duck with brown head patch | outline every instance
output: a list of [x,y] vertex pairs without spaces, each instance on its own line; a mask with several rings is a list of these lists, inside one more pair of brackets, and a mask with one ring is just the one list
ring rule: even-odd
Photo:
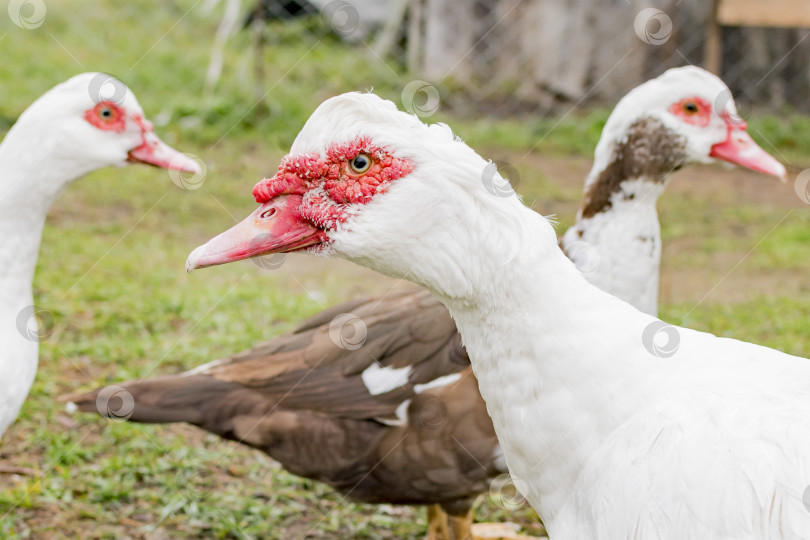
[[672,69],[632,90],[616,105],[605,126],[596,150],[594,163],[585,185],[585,196],[575,224],[562,238],[560,245],[580,266],[590,264],[585,259],[592,253],[582,245],[592,246],[598,254],[598,265],[585,275],[595,285],[629,302],[639,309],[651,314],[657,313],[661,237],[656,204],[674,171],[693,163],[710,163],[721,160],[781,178],[786,174],[784,167],[756,144],[746,132],[746,125],[739,117],[729,89],[719,78],[700,68],[689,66]]

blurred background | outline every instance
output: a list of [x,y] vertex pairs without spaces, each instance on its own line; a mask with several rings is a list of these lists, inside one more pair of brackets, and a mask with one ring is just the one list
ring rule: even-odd
[[[340,92],[371,89],[428,122],[445,121],[478,152],[496,161],[531,208],[558,218],[562,232],[573,222],[594,148],[611,107],[631,88],[675,65],[710,65],[729,85],[753,138],[789,168],[786,185],[745,170],[698,166],[677,173],[659,204],[663,238],[661,310],[664,320],[772,346],[797,355],[810,356],[810,198],[806,181],[810,164],[810,38],[810,0],[674,0],[655,2],[624,0],[9,0],[0,20],[0,137],[32,101],[54,85],[82,71],[105,71],[118,77],[134,91],[160,137],[205,162],[206,174],[192,182],[143,167],[99,171],[68,189],[49,215],[35,283],[37,302],[47,315],[37,382],[18,422],[5,434],[0,451],[0,465],[18,468],[16,474],[0,474],[0,538],[419,538],[425,533],[422,509],[349,504],[324,486],[283,473],[267,456],[183,426],[144,426],[69,415],[53,399],[61,394],[127,379],[177,372],[243,349],[293,328],[302,319],[340,301],[385,292],[402,285],[350,264],[291,255],[263,266],[250,261],[186,275],[182,264],[191,249],[254,210],[250,190],[258,179],[273,173],[303,123],[321,101]],[[517,522],[527,533],[542,534],[542,525],[511,489],[481,499],[476,519]]]
[[[9,19],[3,20],[5,61],[0,67],[2,78],[14,80],[14,91],[6,90],[0,120],[7,127],[27,103],[51,83],[86,67],[110,72],[132,86],[154,90],[142,100],[155,99],[158,124],[170,123],[208,145],[221,137],[258,132],[285,148],[311,110],[326,97],[348,90],[372,89],[427,116],[470,123],[466,138],[485,139],[491,132],[487,120],[509,121],[533,115],[535,122],[515,122],[510,129],[516,145],[536,140],[553,126],[595,138],[611,106],[631,88],[669,68],[685,64],[708,65],[730,86],[743,116],[782,112],[808,112],[807,88],[810,75],[810,42],[807,29],[792,26],[810,25],[810,7],[802,0],[777,0],[764,6],[754,0],[672,0],[657,2],[633,0],[233,0],[100,1],[89,5],[74,1],[9,0]],[[780,130],[770,120],[762,128],[773,144],[790,148],[801,142],[785,136],[785,126],[796,138],[808,132],[804,116],[780,115]]]

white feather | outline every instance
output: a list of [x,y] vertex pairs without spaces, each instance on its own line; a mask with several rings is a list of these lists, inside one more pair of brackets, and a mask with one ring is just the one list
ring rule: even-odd
[[436,378],[428,383],[414,385],[414,392],[418,394],[430,389],[446,386],[459,380],[463,374],[460,373],[455,373]]
[[393,368],[389,366],[382,367],[378,363],[374,362],[361,373],[361,379],[371,395],[377,395],[385,393],[405,385],[408,381],[412,366],[408,366],[401,368]]

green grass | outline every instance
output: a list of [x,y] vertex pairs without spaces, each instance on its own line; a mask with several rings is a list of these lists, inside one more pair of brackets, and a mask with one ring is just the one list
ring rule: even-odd
[[799,299],[779,296],[771,297],[758,296],[750,300],[729,304],[711,303],[705,306],[697,306],[693,303],[685,304],[672,304],[664,307],[662,317],[674,323],[698,330],[709,331],[721,336],[742,339],[774,348],[799,356],[810,356],[810,340],[807,336],[810,317],[810,303],[806,295]]
[[[399,103],[401,89],[412,79],[401,66],[372,59],[364,46],[348,47],[318,33],[314,20],[274,30],[274,43],[266,52],[268,81],[266,99],[254,106],[244,34],[233,38],[227,50],[225,72],[214,98],[202,98],[202,85],[216,18],[201,14],[192,0],[139,2],[62,0],[49,2],[46,22],[39,30],[19,30],[0,12],[0,135],[41,92],[79,71],[97,70],[115,73],[131,86],[162,137],[175,146],[205,158],[209,174],[201,188],[191,192],[174,186],[165,171],[137,167],[99,171],[71,187],[54,207],[45,232],[36,279],[36,302],[54,316],[53,332],[41,346],[40,373],[19,420],[2,440],[0,462],[33,469],[40,474],[15,479],[0,475],[0,538],[116,538],[126,535],[228,538],[299,538],[309,531],[313,537],[418,538],[425,530],[417,509],[349,504],[323,485],[286,474],[261,454],[183,426],[143,426],[103,421],[91,416],[68,417],[53,399],[60,394],[109,382],[175,372],[235,352],[290,329],[303,318],[341,300],[386,291],[390,282],[355,267],[290,255],[278,271],[265,271],[248,261],[186,275],[182,266],[189,250],[254,209],[249,189],[261,175],[272,171],[313,108],[332,93],[372,88]],[[698,273],[686,301],[664,303],[664,318],[721,334],[748,339],[798,354],[810,355],[810,288],[802,283],[810,268],[810,215],[785,188],[773,203],[727,192],[665,196],[660,203],[665,242],[664,274],[675,280]],[[445,106],[433,119],[451,122],[460,135],[488,155],[512,163],[520,175],[518,189],[540,212],[559,214],[561,231],[571,223],[580,197],[582,174],[609,111],[601,108],[551,119],[532,115],[516,119],[493,115],[458,118]],[[751,119],[751,128],[797,164],[808,161],[808,119],[787,113]],[[512,520],[537,533],[536,518],[529,509],[509,513],[485,499],[478,511],[478,520]],[[731,296],[704,293],[735,278],[747,289]],[[696,188],[718,172],[709,169],[683,181]],[[764,183],[762,190],[783,189]]]

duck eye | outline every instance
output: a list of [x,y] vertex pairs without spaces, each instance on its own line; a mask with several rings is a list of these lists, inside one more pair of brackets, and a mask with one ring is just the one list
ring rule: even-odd
[[119,117],[119,112],[117,108],[114,104],[107,102],[101,102],[95,106],[95,113],[99,120],[106,124],[114,123]]
[[86,111],[84,117],[89,123],[99,129],[119,132],[124,130],[126,123],[123,110],[113,103],[108,101],[104,101],[96,104],[93,108]]
[[349,164],[354,173],[361,174],[369,170],[373,162],[370,156],[364,153],[360,153],[355,157],[351,160]]
[[699,109],[698,105],[694,102],[688,101],[690,102],[685,102],[682,107],[684,112],[688,114],[696,114],[699,110]]

